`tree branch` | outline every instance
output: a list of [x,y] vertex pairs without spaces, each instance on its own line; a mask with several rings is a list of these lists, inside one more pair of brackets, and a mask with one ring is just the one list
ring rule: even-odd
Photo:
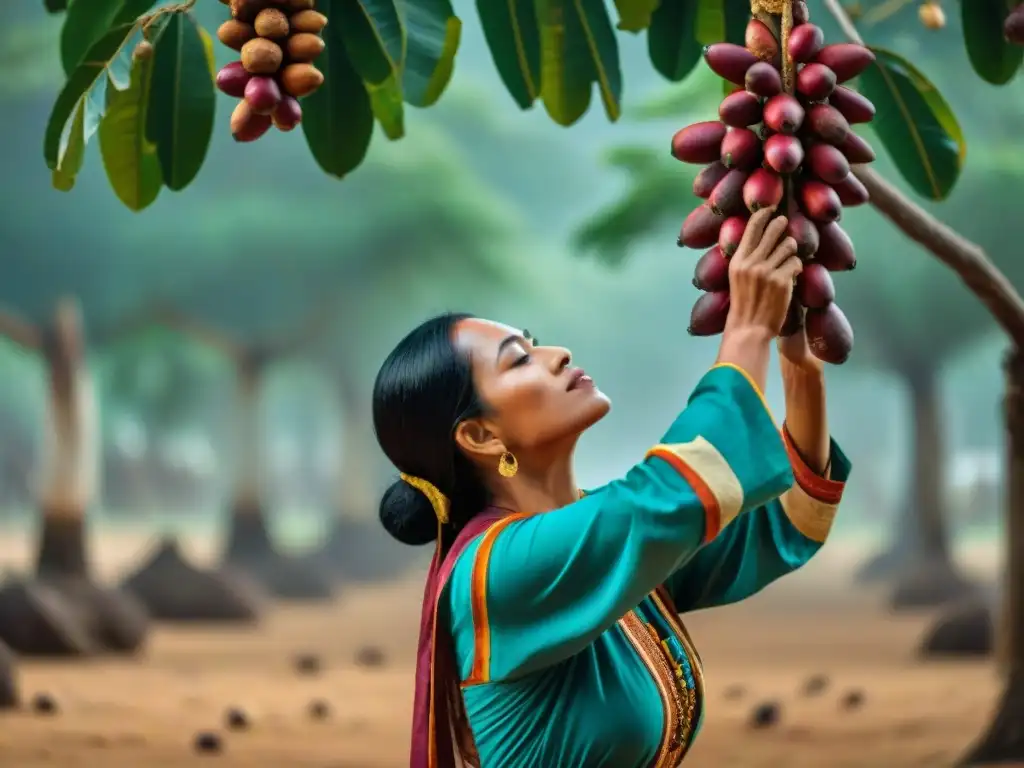
[[152,316],[153,322],[161,324],[168,328],[188,337],[224,354],[228,358],[237,363],[242,359],[247,349],[245,345],[219,330],[171,306],[163,304],[158,304],[152,308]]
[[[864,166],[856,166],[853,172],[869,191],[871,204],[909,238],[920,244],[959,275],[962,280],[986,306],[1000,325],[1019,347],[1024,345],[1024,301],[1010,282],[987,256],[984,249],[959,234],[933,217],[875,171]],[[822,0],[824,5],[835,18],[845,35],[852,41],[863,45],[864,41],[838,0]]]
[[15,314],[6,310],[0,310],[0,334],[26,351],[37,351],[41,349],[43,340],[43,335],[40,328]]

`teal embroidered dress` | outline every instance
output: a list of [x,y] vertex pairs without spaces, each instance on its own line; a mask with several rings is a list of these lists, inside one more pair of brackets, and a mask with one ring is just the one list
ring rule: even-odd
[[747,375],[735,366],[719,365],[707,372],[662,440],[625,477],[588,494],[575,504],[539,515],[510,515],[496,522],[461,552],[439,601],[438,621],[450,628],[469,724],[483,768],[659,768],[678,765],[695,737],[704,714],[704,686],[701,663],[677,613],[740,601],[807,562],[824,542],[841,497],[850,464],[833,442],[829,478],[819,477],[805,465],[774,422],[761,395]]

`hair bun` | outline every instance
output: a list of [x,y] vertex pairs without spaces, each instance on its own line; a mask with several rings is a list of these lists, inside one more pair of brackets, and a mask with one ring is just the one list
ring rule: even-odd
[[430,501],[417,489],[400,479],[391,485],[385,492],[381,500],[379,510],[380,521],[387,532],[399,542],[413,546],[420,546],[436,541],[438,524],[436,515]]

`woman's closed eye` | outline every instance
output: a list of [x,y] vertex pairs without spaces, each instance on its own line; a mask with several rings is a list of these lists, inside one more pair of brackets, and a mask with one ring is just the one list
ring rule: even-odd
[[526,364],[530,362],[531,357],[527,352],[518,357],[512,362],[511,367],[518,367]]

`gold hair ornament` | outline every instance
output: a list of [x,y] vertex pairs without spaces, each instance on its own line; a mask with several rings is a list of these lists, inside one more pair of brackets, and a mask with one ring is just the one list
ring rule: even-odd
[[439,522],[446,525],[449,521],[450,501],[434,484],[421,478],[404,473],[400,473],[400,478],[406,483],[420,491],[429,501]]
[[511,452],[507,451],[501,455],[498,465],[498,472],[502,477],[509,478],[514,477],[518,471],[518,462],[515,456]]

